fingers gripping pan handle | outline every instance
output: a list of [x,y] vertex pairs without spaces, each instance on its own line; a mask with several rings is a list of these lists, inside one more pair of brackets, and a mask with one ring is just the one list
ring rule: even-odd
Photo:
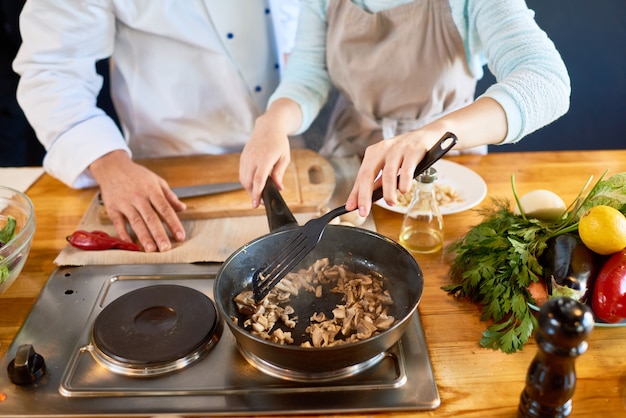
[[[458,141],[458,139],[456,135],[450,132],[446,132],[439,140],[425,155],[415,169],[413,177],[417,177],[429,168],[449,151]],[[373,191],[372,201],[375,202],[383,197],[383,193],[382,186]]]

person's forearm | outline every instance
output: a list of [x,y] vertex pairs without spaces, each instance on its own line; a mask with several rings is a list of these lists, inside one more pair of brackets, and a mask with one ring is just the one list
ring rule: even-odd
[[266,123],[272,124],[272,128],[280,128],[286,136],[293,135],[298,130],[302,122],[302,113],[298,104],[290,99],[282,98],[273,102],[269,107],[266,112],[257,119],[256,124],[259,125]]
[[[507,121],[505,112],[498,102],[490,98],[480,98],[471,104],[465,107],[451,113],[425,126],[426,129],[435,131],[440,135],[445,132],[452,132],[460,139],[454,149],[465,149],[483,145],[498,144],[507,136]],[[435,141],[440,137],[434,136],[433,139]]]

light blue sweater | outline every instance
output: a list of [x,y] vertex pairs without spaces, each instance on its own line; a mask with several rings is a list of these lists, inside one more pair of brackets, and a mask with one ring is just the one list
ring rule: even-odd
[[[569,76],[560,55],[546,33],[539,28],[534,19],[534,12],[528,9],[524,0],[449,0],[452,16],[465,47],[468,66],[473,76],[479,79],[483,76],[483,67],[486,63],[497,80],[482,96],[493,98],[505,109],[508,125],[508,133],[503,143],[515,143],[530,133],[552,122],[567,112],[571,90]],[[332,86],[325,64],[326,9],[330,0],[303,0],[295,47],[290,57],[280,85],[270,99],[270,103],[281,97],[291,98],[300,105],[303,115],[303,123],[297,133],[302,133],[308,128],[326,101]],[[413,0],[352,0],[356,5],[370,12],[376,12],[407,3]]]

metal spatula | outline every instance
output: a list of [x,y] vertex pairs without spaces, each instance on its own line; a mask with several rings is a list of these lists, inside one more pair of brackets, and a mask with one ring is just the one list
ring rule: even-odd
[[[258,303],[265,298],[272,288],[294,268],[308,253],[312,251],[320,240],[327,225],[332,219],[349,212],[344,205],[334,209],[319,218],[310,220],[304,225],[300,227],[298,232],[277,255],[267,261],[253,273],[253,291],[254,299]],[[426,154],[422,160],[417,166],[414,173],[414,178],[428,169],[454,146],[457,142],[457,138],[454,134],[447,132]],[[374,190],[372,197],[373,203],[383,197],[382,186]]]

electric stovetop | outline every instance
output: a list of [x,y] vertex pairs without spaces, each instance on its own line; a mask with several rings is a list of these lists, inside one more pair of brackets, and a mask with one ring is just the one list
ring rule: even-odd
[[[165,285],[199,292],[213,300],[213,286],[220,264],[160,264],[144,265],[61,267],[52,273],[35,304],[0,365],[0,417],[146,416],[175,415],[179,416],[293,414],[324,414],[430,410],[440,404],[418,311],[414,316],[403,337],[371,367],[340,380],[296,382],[270,376],[258,370],[241,355],[230,331],[219,323],[212,338],[206,343],[207,351],[188,357],[170,370],[165,369],[153,374],[121,373],[94,354],[93,337],[94,324],[99,316],[110,304],[131,292],[153,286]],[[33,383],[14,384],[6,370],[17,362],[23,367],[24,357],[37,378]],[[161,311],[161,303],[155,302],[155,307],[145,311]],[[39,367],[40,357],[46,367]]]

